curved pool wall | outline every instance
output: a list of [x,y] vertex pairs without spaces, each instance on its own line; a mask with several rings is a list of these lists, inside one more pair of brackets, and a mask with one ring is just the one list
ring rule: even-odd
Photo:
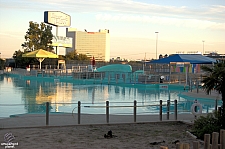
[[[8,117],[11,115],[27,113],[45,113],[45,103],[50,101],[51,112],[61,113],[59,112],[72,113],[72,112],[76,113],[77,107],[77,102],[81,100],[82,106],[82,113],[101,114],[105,114],[105,108],[97,108],[94,106],[99,106],[104,107],[107,100],[110,102],[110,106],[133,106],[133,101],[136,100],[139,107],[137,110],[138,114],[159,114],[159,101],[162,100],[164,105],[165,105],[167,100],[171,100],[170,110],[173,114],[174,106],[173,100],[174,102],[175,98],[178,102],[178,113],[191,113],[190,108],[195,98],[181,95],[185,91],[182,85],[169,84],[141,84],[129,83],[125,84],[112,82],[108,85],[108,81],[94,82],[97,80],[76,80],[71,77],[41,77],[23,76],[15,74],[7,74],[3,79],[9,79],[9,83],[1,87],[1,81],[0,84],[0,117]],[[206,113],[211,112],[215,107],[215,101],[211,99],[198,98],[203,107],[203,112]],[[133,108],[119,108],[114,108],[110,109],[110,114],[133,114]],[[167,107],[163,106],[163,113],[167,113]],[[168,88],[160,88],[160,85],[168,85]],[[223,104],[220,101],[218,105]]]

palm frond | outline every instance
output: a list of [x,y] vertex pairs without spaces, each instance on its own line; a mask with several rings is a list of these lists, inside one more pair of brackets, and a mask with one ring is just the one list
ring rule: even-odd
[[213,69],[208,66],[204,65],[202,66],[201,67],[201,68],[204,72],[209,73],[213,72]]
[[206,65],[202,66],[201,65],[201,69],[207,73],[205,77],[203,78],[202,83],[204,83],[203,88],[206,92],[208,94],[213,90],[215,89],[216,90],[220,93],[225,94],[225,93],[221,92],[224,91],[221,89],[225,88],[225,61],[221,61],[223,62],[219,62],[215,63],[213,67],[205,66]]

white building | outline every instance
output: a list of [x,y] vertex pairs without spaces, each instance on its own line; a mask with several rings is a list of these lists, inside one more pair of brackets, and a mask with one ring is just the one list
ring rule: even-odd
[[72,37],[73,39],[72,44],[72,48],[66,48],[66,53],[70,52],[74,50],[79,54],[85,54],[89,57],[94,57],[96,61],[109,61],[110,59],[110,39],[109,30],[99,30],[99,32],[94,32],[80,31],[74,28],[67,28],[66,31],[66,36],[68,37]]

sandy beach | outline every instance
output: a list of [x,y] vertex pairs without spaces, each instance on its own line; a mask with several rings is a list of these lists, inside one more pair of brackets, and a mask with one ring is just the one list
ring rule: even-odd
[[[171,149],[176,147],[176,142],[185,143],[189,143],[192,149],[192,143],[197,140],[192,136],[185,131],[190,130],[191,125],[180,122],[152,122],[150,123],[141,123],[119,124],[112,124],[90,125],[82,125],[58,127],[48,127],[24,128],[0,129],[0,133],[1,139],[7,133],[11,133],[16,138],[11,142],[16,143],[18,142],[18,146],[14,147],[20,149],[31,149],[36,148],[49,149],[55,148],[60,149],[64,148],[87,149],[122,149],[120,148],[132,149],[136,148],[140,149],[158,149],[162,146],[166,146]],[[103,134],[107,134],[110,129],[112,131],[113,137],[111,138],[105,138]],[[0,143],[4,142],[3,138]],[[5,146],[0,146],[3,148]]]

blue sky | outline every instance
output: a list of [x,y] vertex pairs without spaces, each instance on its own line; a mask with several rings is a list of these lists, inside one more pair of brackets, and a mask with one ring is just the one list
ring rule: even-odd
[[[109,29],[111,38],[111,57],[118,57],[132,59],[144,59],[145,55],[147,59],[156,58],[156,30],[158,33],[158,39],[157,54],[170,54],[178,52],[183,52],[185,53],[193,51],[203,52],[203,39],[204,41],[204,51],[215,51],[225,54],[225,0],[219,0],[172,0],[168,1],[164,0],[141,0],[137,1],[133,0],[75,0],[77,1],[66,0],[0,0],[0,49],[1,57],[11,57],[16,50],[22,49],[20,45],[25,41],[24,36],[29,26],[29,21],[40,23],[44,21],[44,11],[61,11],[71,16],[71,27],[77,28],[78,30],[97,31],[100,29]],[[65,36],[65,28],[59,28],[59,35]],[[64,54],[65,50],[60,48],[59,54]],[[53,27],[53,34],[55,34],[55,27]]]

